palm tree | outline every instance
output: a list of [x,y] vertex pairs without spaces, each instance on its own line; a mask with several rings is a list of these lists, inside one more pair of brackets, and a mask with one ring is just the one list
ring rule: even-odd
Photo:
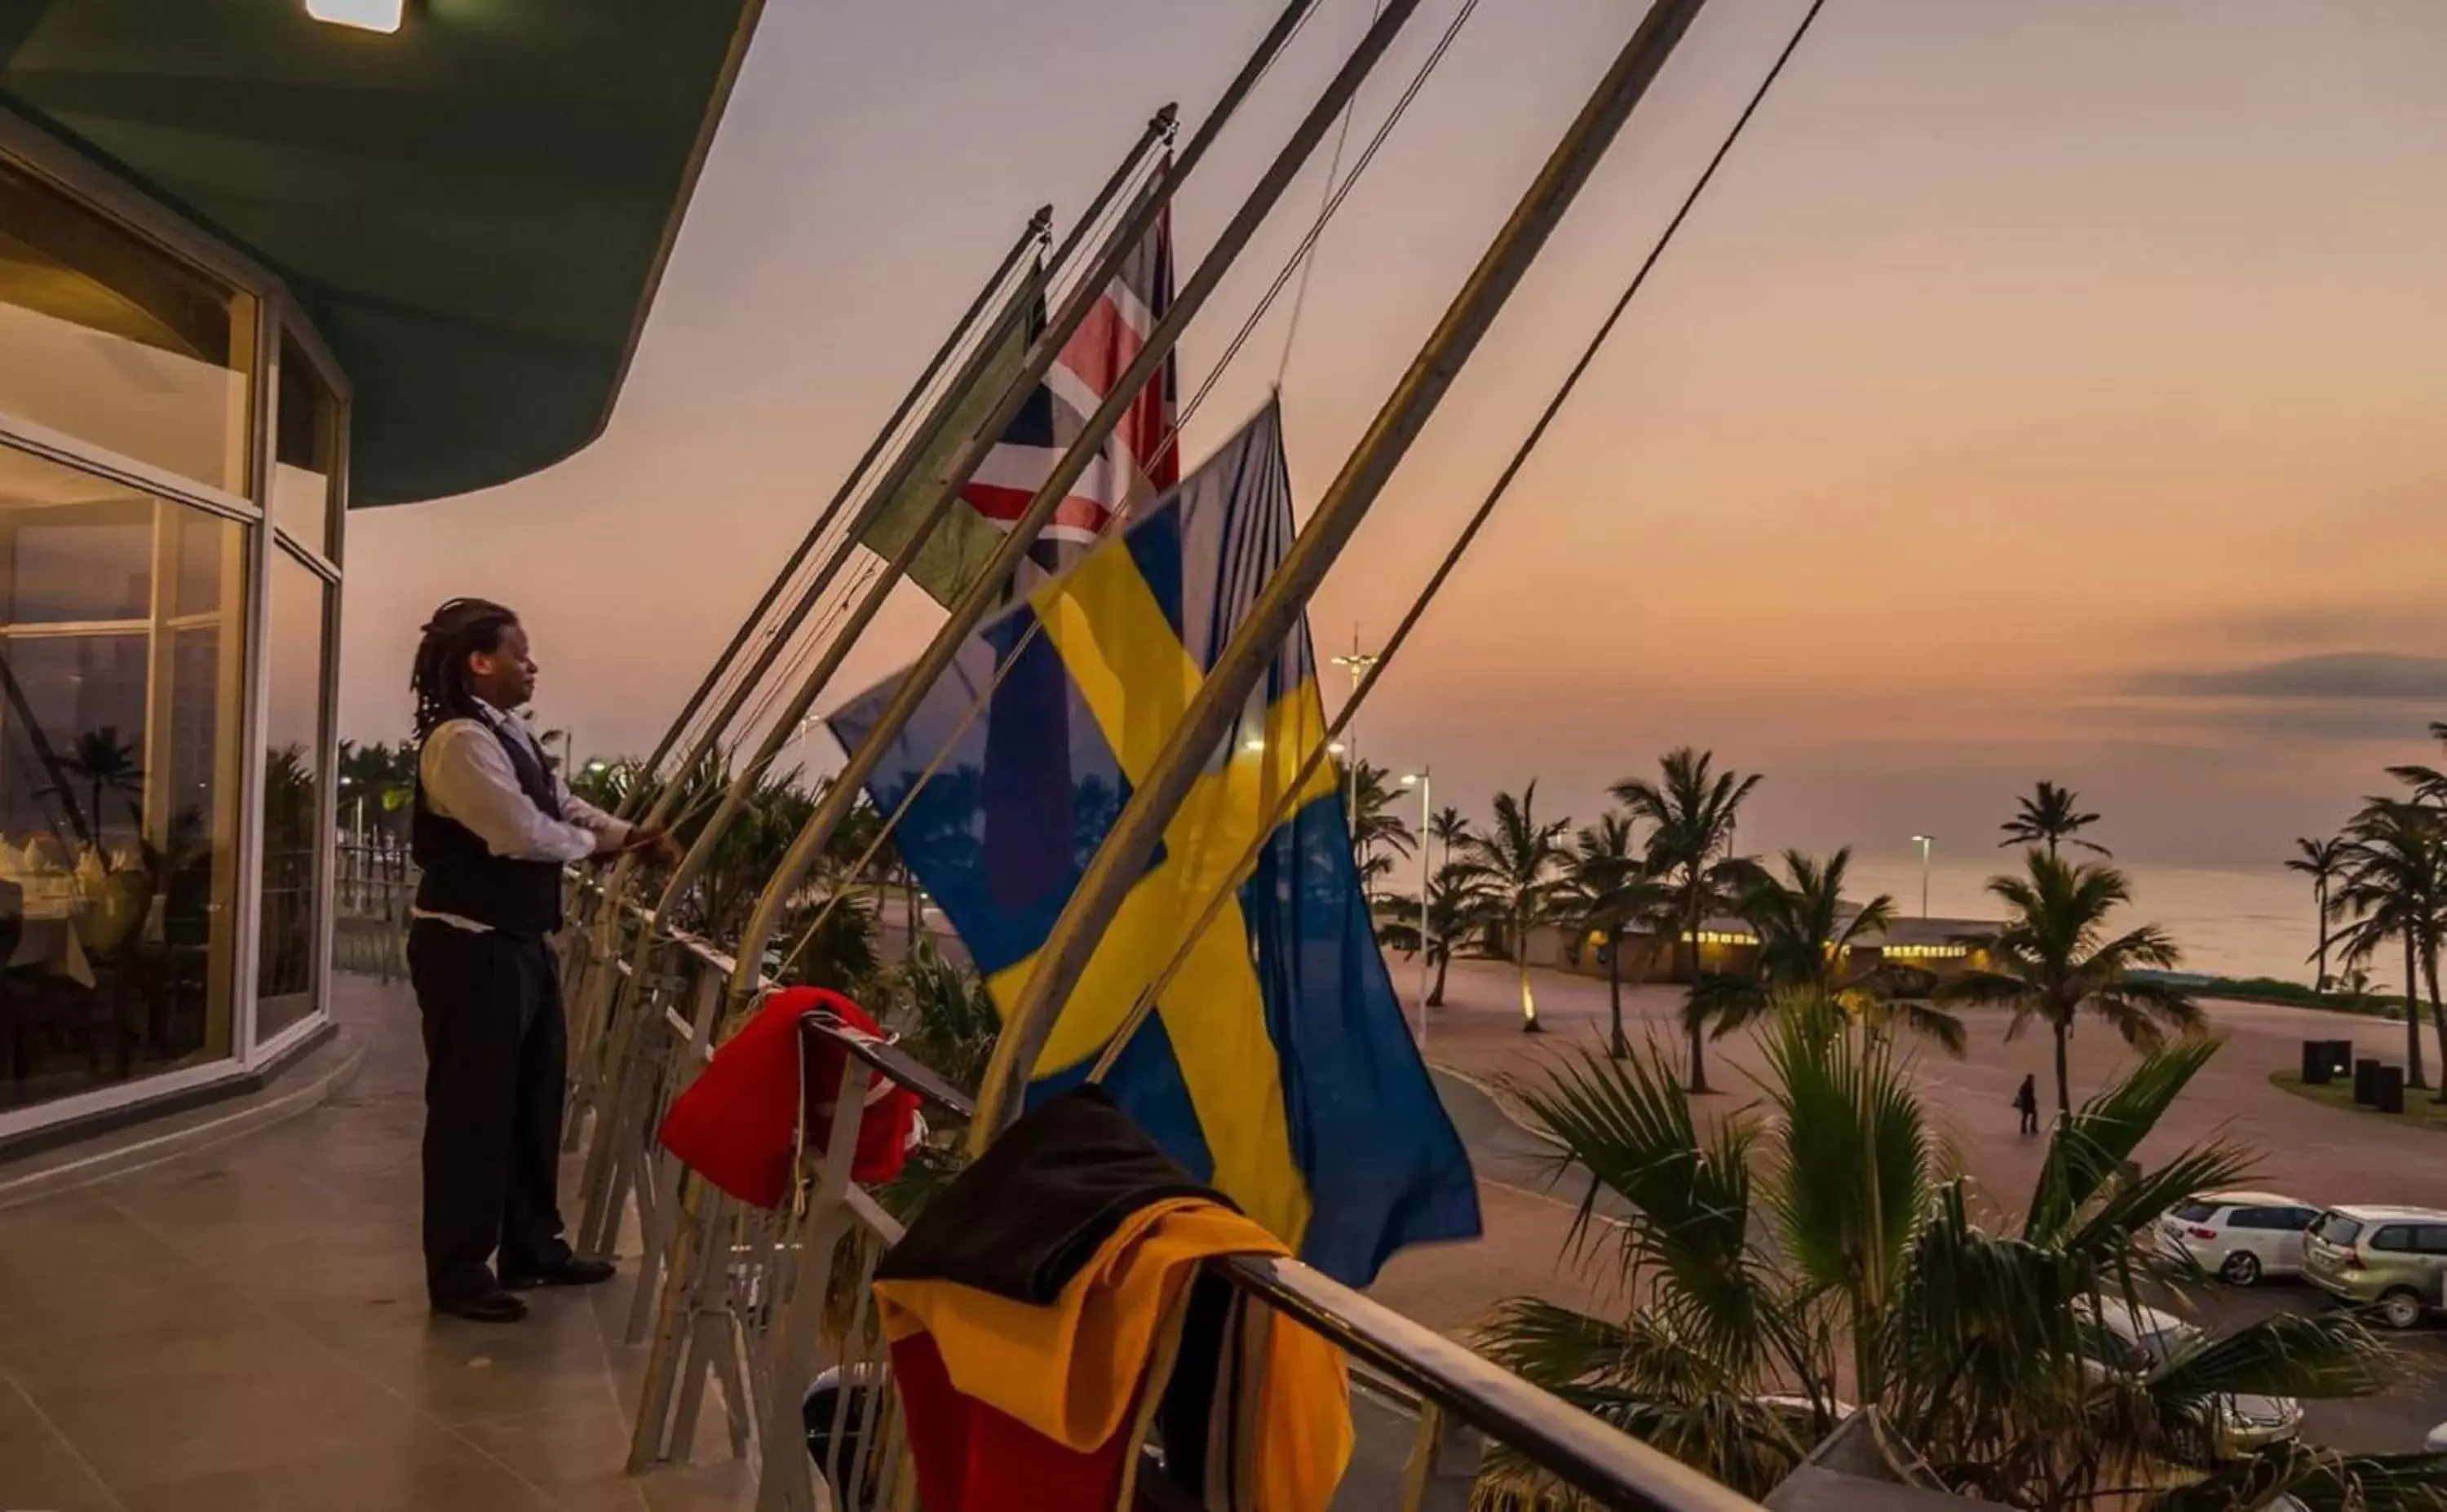
[[[2058,1126],[2021,1223],[1997,1231],[1975,1216],[1991,1209],[1949,1160],[1907,1056],[1823,1006],[1775,1017],[1764,1030],[1763,1106],[1702,1124],[1664,1056],[1653,1049],[1622,1064],[1586,1053],[1512,1089],[1537,1125],[1593,1179],[1569,1244],[1597,1236],[1596,1195],[1613,1193],[1622,1216],[1603,1232],[1622,1270],[1622,1315],[1602,1317],[1530,1296],[1506,1302],[1479,1340],[1491,1359],[1751,1498],[1762,1497],[1850,1414],[1834,1394],[1841,1378],[1888,1462],[1915,1466],[1939,1490],[2030,1511],[2114,1504],[2125,1486],[2191,1482],[2159,1506],[2264,1505],[2279,1491],[2298,1491],[2316,1504],[2437,1505],[2447,1480],[2438,1456],[2366,1458],[2277,1447],[2234,1463],[2216,1457],[2216,1426],[2232,1395],[2356,1398],[2386,1390],[2396,1374],[2388,1349],[2350,1314],[2280,1314],[2226,1331],[2188,1332],[2150,1368],[2105,1360],[2096,1319],[2145,1283],[2187,1290],[2197,1278],[2147,1239],[2161,1215],[2191,1193],[2229,1184],[2246,1173],[2245,1154],[2227,1143],[2191,1147],[2133,1179],[2117,1177],[2217,1047],[2201,1039],[2157,1049]],[[1568,1504],[1568,1495],[1520,1460],[1498,1458],[1480,1488],[1484,1504],[1520,1506]]]
[[1436,810],[1430,823],[1428,838],[1443,848],[1444,860],[1448,862],[1453,860],[1455,849],[1465,842],[1473,831],[1470,822],[1456,807],[1448,806]]
[[[1675,890],[1674,926],[1677,975],[1696,985],[1698,974],[1698,936],[1707,918],[1756,875],[1755,867],[1728,856],[1740,806],[1763,778],[1757,774],[1713,771],[1713,754],[1685,747],[1661,757],[1659,781],[1626,780],[1614,785],[1611,795],[1638,820],[1652,825],[1646,850],[1649,874]],[[1696,1024],[1688,1027],[1691,1089],[1707,1091],[1703,1031]]]
[[121,741],[118,726],[107,725],[75,735],[67,754],[58,761],[59,785],[47,791],[75,808],[78,795],[69,782],[85,784],[89,803],[83,813],[89,823],[77,824],[98,846],[104,822],[103,809],[105,793],[113,790],[142,798],[145,774],[137,744]]
[[1518,966],[1524,1033],[1543,1032],[1537,1015],[1527,956],[1530,932],[1555,918],[1562,895],[1555,872],[1565,856],[1561,838],[1569,828],[1568,819],[1541,823],[1534,816],[1535,781],[1518,796],[1498,792],[1493,803],[1493,825],[1489,833],[1470,835],[1465,843],[1463,865],[1470,881],[1485,895],[1492,916],[1504,925],[1508,948]]
[[2426,1087],[2419,1034],[2419,989],[2427,982],[2442,1060],[2442,1101],[2447,1101],[2447,1011],[2440,1008],[2438,969],[2442,935],[2447,935],[2447,840],[2438,809],[2400,801],[2373,798],[2345,830],[2345,875],[2329,900],[2333,916],[2352,921],[2341,937],[2348,962],[2369,962],[2391,937],[2401,943],[2406,974],[2407,1086]]
[[1394,808],[1404,792],[1389,769],[1359,759],[1345,775],[1345,789],[1351,807],[1351,832],[1355,863],[1360,875],[1363,895],[1394,869],[1396,857],[1409,857],[1417,840],[1404,819]]
[[2077,837],[2077,832],[2098,822],[2100,815],[2078,811],[2078,794],[2042,779],[2037,785],[2034,794],[2018,800],[2017,815],[2000,826],[2006,838],[2000,841],[1999,848],[2043,845],[2051,859],[2058,854],[2059,842],[2067,841],[2105,859],[2113,855],[2104,847]]
[[1928,973],[1890,965],[1855,973],[1848,966],[1852,950],[1892,927],[1899,914],[1891,896],[1882,894],[1856,907],[1843,896],[1850,856],[1849,846],[1822,861],[1794,850],[1784,853],[1785,878],[1760,870],[1734,905],[1759,938],[1756,971],[1752,974],[1710,973],[1695,984],[1684,1011],[1684,1027],[1708,1026],[1711,1038],[1721,1038],[1772,1011],[1796,1003],[1832,1003],[1877,1033],[1898,1023],[1934,1039],[1952,1055],[1963,1054],[1966,1038],[1960,1019],[1927,1003],[1936,984]]
[[2180,954],[2171,937],[2155,925],[2142,925],[2110,938],[2106,934],[2107,917],[2132,900],[2130,884],[2120,870],[2098,863],[2067,862],[2037,847],[2026,853],[2027,875],[1993,877],[1986,889],[2008,907],[2005,928],[1982,942],[1999,969],[1970,973],[1941,987],[1940,1000],[2001,1003],[2015,1009],[2008,1038],[2020,1035],[2034,1018],[2046,1023],[2053,1034],[2059,1115],[2070,1115],[2067,1043],[2077,1016],[2086,1011],[2109,1023],[2134,1048],[2154,1051],[2170,1030],[2189,1033],[2201,1026],[2200,1011],[2179,989],[2132,974],[2137,969],[2173,967]]
[[[1468,861],[1447,861],[1431,879],[1426,921],[1428,960],[1435,973],[1425,999],[1426,1008],[1444,1006],[1449,967],[1454,944],[1501,918],[1495,899],[1476,867]],[[1393,950],[1415,952],[1420,948],[1420,909],[1417,898],[1394,893],[1375,899],[1379,941]]]
[[2315,992],[2324,996],[2329,985],[2328,964],[2331,917],[2330,902],[2332,885],[2343,875],[2347,859],[2347,843],[2341,836],[2324,839],[2297,838],[2298,854],[2285,861],[2286,867],[2311,878],[2314,888],[2318,925]]
[[1607,954],[1610,1007],[1610,1054],[1620,1060],[1630,1053],[1623,1028],[1621,965],[1624,936],[1635,923],[1662,917],[1671,908],[1672,893],[1649,876],[1644,858],[1635,850],[1633,822],[1626,814],[1609,811],[1596,825],[1580,828],[1565,865],[1562,900],[1580,929],[1603,933]]

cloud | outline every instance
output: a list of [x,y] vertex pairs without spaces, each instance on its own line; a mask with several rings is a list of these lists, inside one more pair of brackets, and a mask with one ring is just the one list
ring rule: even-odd
[[2296,657],[2235,669],[2164,671],[2144,673],[2133,680],[2132,691],[2165,697],[2213,700],[2331,701],[2447,704],[2447,657],[2360,652]]

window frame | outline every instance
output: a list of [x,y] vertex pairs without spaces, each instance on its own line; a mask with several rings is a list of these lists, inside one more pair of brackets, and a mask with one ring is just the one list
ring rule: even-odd
[[[247,599],[223,621],[244,638],[240,695],[225,715],[237,723],[239,773],[231,1050],[222,1060],[102,1087],[0,1113],[0,1143],[26,1132],[260,1072],[327,1033],[331,1021],[332,911],[329,906],[336,829],[338,634],[345,612],[345,561],[353,390],[332,349],[282,280],[240,251],[193,224],[28,121],[0,111],[0,160],[254,301],[256,360],[249,391],[248,489],[233,493],[0,409],[0,444],[252,528],[245,548]],[[316,893],[324,901],[314,925],[313,1010],[268,1042],[256,1043],[271,654],[267,642],[271,576],[275,553],[285,553],[327,584],[316,768]],[[332,399],[334,430],[325,550],[318,551],[278,526],[271,508],[281,365],[294,353],[306,363]]]

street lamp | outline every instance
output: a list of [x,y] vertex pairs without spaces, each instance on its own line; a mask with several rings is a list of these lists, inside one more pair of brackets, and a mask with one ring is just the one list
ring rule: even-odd
[[1930,858],[1934,836],[1917,834],[1910,838],[1919,846],[1922,873],[1922,902],[1921,917],[1925,919],[1929,917],[1929,882]]
[[1405,790],[1415,786],[1420,794],[1422,821],[1418,836],[1420,860],[1421,893],[1419,903],[1419,957],[1420,982],[1417,1039],[1422,1048],[1426,1045],[1428,1030],[1428,999],[1431,989],[1430,963],[1430,901],[1431,880],[1430,836],[1432,822],[1432,768],[1424,767],[1418,773],[1403,775],[1398,781]]

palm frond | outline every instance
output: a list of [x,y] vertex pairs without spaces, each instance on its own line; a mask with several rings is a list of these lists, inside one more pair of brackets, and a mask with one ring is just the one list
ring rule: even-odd
[[2039,1241],[2063,1235],[2108,1183],[2118,1177],[2143,1141],[2219,1048],[2216,1040],[2184,1041],[2150,1054],[2119,1079],[2091,1097],[2055,1130],[2024,1225],[2025,1237]]

